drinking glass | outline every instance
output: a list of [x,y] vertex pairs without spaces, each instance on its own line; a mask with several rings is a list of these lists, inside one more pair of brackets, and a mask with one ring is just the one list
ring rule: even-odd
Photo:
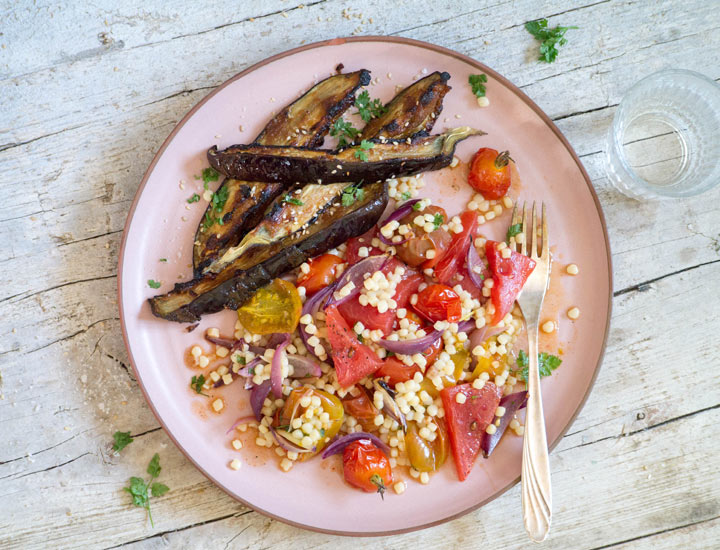
[[608,179],[622,193],[637,199],[692,196],[707,191],[720,181],[720,85],[700,73],[687,70],[673,69],[654,73],[636,83],[621,100],[608,134],[605,152]]

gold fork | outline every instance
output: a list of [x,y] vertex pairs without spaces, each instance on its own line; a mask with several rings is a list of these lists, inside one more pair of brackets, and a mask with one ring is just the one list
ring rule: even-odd
[[529,257],[537,263],[517,299],[527,325],[529,371],[527,384],[528,398],[523,446],[521,485],[523,517],[525,528],[531,539],[537,542],[543,541],[547,536],[551,524],[552,508],[551,484],[547,441],[541,393],[538,360],[538,330],[543,300],[548,286],[551,261],[548,240],[547,220],[545,205],[542,203],[541,240],[539,242],[535,202],[531,210],[523,203],[521,214],[516,204],[512,218],[512,225],[522,224],[520,233],[510,240],[509,247]]

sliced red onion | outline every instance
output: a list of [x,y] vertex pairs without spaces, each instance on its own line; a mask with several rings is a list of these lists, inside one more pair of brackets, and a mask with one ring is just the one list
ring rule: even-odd
[[[333,283],[317,292],[306,301],[302,309],[301,315],[310,314],[312,317],[319,310],[323,302],[326,298],[331,297],[336,287],[337,283]],[[308,340],[310,336],[306,331],[306,325],[299,323],[298,327],[300,334],[302,340],[309,352],[315,355],[313,347],[308,344]]]
[[233,431],[236,427],[242,424],[247,424],[256,420],[254,416],[250,415],[249,416],[245,416],[238,419],[234,422],[230,428],[226,431],[226,435]]
[[[438,339],[442,337],[442,331],[434,330],[429,334],[421,338],[409,340],[393,340],[381,339],[378,342],[383,348],[396,354],[409,355],[422,352],[435,343]],[[459,323],[458,328],[458,332],[465,332],[476,325],[473,319]]]
[[273,356],[271,364],[271,391],[276,398],[282,397],[282,383],[283,379],[282,372],[282,359],[285,355],[285,349],[291,340],[291,335],[287,332],[284,336],[284,340],[278,345]]
[[366,258],[350,267],[346,270],[336,284],[336,290],[340,290],[351,281],[355,285],[354,289],[346,296],[336,300],[332,294],[326,305],[340,304],[351,299],[361,292],[365,280],[364,275],[367,273],[373,273],[382,269],[390,258],[388,254],[384,254],[379,256],[373,256]]
[[325,450],[322,454],[322,458],[324,459],[335,454],[343,452],[346,447],[351,443],[358,440],[368,440],[379,448],[388,456],[390,455],[390,449],[386,443],[374,435],[366,432],[354,432],[354,433],[346,435],[334,440]]
[[294,443],[279,433],[277,431],[274,427],[270,428],[272,434],[279,446],[286,450],[290,452],[303,453],[315,452],[317,450],[315,446],[311,449],[307,449]]
[[527,402],[528,395],[528,391],[521,391],[503,397],[500,402],[499,406],[505,407],[505,413],[500,419],[500,423],[496,430],[492,435],[485,433],[481,445],[484,458],[488,458],[495,448],[518,410],[524,408]]
[[250,399],[252,409],[256,419],[261,422],[263,416],[262,413],[263,404],[269,393],[271,388],[271,384],[270,380],[266,380],[252,389]]
[[288,362],[293,366],[294,372],[291,378],[320,377],[322,373],[320,365],[314,360],[308,357],[292,354],[287,354]]
[[[399,220],[413,210],[413,206],[422,199],[413,199],[404,203],[392,213],[382,222],[383,226],[393,221]],[[379,230],[378,235],[379,239],[386,245],[397,245],[407,241],[406,239],[399,243],[395,243],[383,236]]]
[[[483,288],[485,279],[490,276],[489,271],[480,257],[473,243],[468,247],[467,264],[467,269],[468,275],[473,284],[479,289]],[[478,268],[482,271],[478,274],[474,269]]]

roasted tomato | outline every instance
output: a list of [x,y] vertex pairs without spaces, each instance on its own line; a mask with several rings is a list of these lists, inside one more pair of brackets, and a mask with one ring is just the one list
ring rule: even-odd
[[379,492],[382,497],[386,488],[392,484],[393,478],[389,460],[381,450],[368,440],[361,439],[348,444],[343,453],[343,468],[345,480],[350,484],[367,492]]
[[296,329],[301,314],[302,304],[298,291],[293,283],[280,279],[276,279],[271,283],[257,290],[250,300],[237,310],[238,319],[244,328],[256,334],[291,333]]
[[[389,309],[382,314],[376,308],[369,305],[363,306],[359,301],[359,297],[357,296],[337,306],[339,311],[352,327],[359,321],[367,328],[371,330],[379,329],[386,335],[391,332],[396,320],[396,309]],[[423,277],[414,270],[404,265],[406,271],[398,284],[393,298],[397,303],[398,308],[406,308],[411,295],[416,292],[417,288],[424,281]],[[382,270],[386,274],[390,273],[403,264],[394,258],[390,258]]]
[[441,284],[434,284],[427,287],[418,294],[418,300],[414,307],[419,314],[432,323],[439,321],[447,321],[453,323],[460,321],[462,316],[462,304],[459,296],[451,287]]
[[[378,255],[382,255],[383,251],[371,245],[371,240],[377,236],[377,229],[375,226],[364,234],[350,239],[346,243],[346,251],[345,253],[346,261],[350,267],[366,257]],[[364,247],[368,249],[368,256],[361,257],[359,254],[359,250]]]
[[311,270],[307,273],[301,273],[297,281],[297,287],[303,286],[306,290],[306,295],[309,296],[333,283],[337,277],[337,267],[344,262],[341,258],[333,254],[327,253],[309,260],[308,261]]
[[349,388],[366,376],[373,373],[382,365],[382,361],[372,349],[358,340],[357,336],[340,314],[336,306],[332,305],[325,309],[328,339],[330,343],[332,357],[340,387]]
[[[458,476],[461,482],[467,478],[480,451],[480,447],[487,427],[494,418],[503,391],[491,382],[486,382],[482,389],[477,389],[468,384],[463,384],[443,389],[440,393],[444,407],[449,437]],[[462,394],[461,402],[458,402],[458,394]]]
[[461,233],[453,235],[452,240],[446,252],[435,267],[435,275],[439,282],[446,284],[450,283],[465,264],[468,250],[472,240],[475,236],[478,224],[477,214],[471,210],[461,213],[460,218],[462,222],[463,228]]
[[341,400],[346,414],[355,418],[366,432],[378,430],[374,423],[374,418],[377,416],[378,412],[373,403],[370,399],[364,387],[358,386],[359,393],[356,397],[348,393],[346,397]]
[[[338,432],[343,423],[344,415],[343,405],[338,397],[321,390],[308,387],[299,387],[292,390],[287,397],[284,405],[276,414],[273,424],[280,436],[284,437],[293,443],[302,447],[302,438],[309,434],[303,432],[303,428],[293,428],[293,421],[302,417],[310,407],[317,409],[313,403],[319,400],[320,404],[319,408],[329,416],[327,421],[320,420],[319,415],[314,415],[312,419],[303,418],[303,424],[310,423],[315,423],[314,428],[323,436],[314,444],[315,452],[311,453],[303,453],[299,454],[299,460],[305,460],[321,451]],[[303,403],[306,396],[310,400],[310,404],[304,407]]]
[[390,357],[385,359],[382,366],[375,372],[374,376],[377,378],[383,378],[387,377],[387,381],[390,387],[394,387],[397,383],[409,381],[417,372],[421,372],[419,367],[415,364],[408,366],[396,357]]
[[[401,245],[396,246],[397,256],[408,265],[415,267],[419,266],[423,269],[433,267],[440,259],[451,242],[452,237],[448,232],[440,227],[443,224],[447,223],[447,215],[445,210],[441,207],[429,205],[422,210],[414,210],[399,220],[400,225],[408,225],[411,229],[406,236],[408,240]],[[423,227],[415,223],[416,217],[428,215],[434,221],[426,220],[434,228],[429,232]],[[427,258],[427,253],[432,250],[432,258]]]
[[430,472],[435,471],[440,468],[447,458],[449,451],[449,446],[447,432],[444,424],[441,420],[436,419],[435,424],[438,428],[433,432],[436,438],[431,442],[420,436],[420,430],[415,422],[408,423],[408,430],[405,436],[405,448],[411,466],[418,471],[423,472]]
[[493,241],[487,241],[485,250],[488,263],[494,282],[491,292],[491,300],[495,310],[491,324],[496,325],[510,312],[516,299],[536,265],[535,261],[522,254],[512,251],[508,258],[503,257],[501,251],[497,248],[500,243]]
[[504,196],[507,192],[511,183],[511,176],[509,164],[511,160],[508,150],[500,153],[496,150],[489,148],[480,148],[471,161],[468,182],[471,187],[481,194],[487,199],[498,199]]

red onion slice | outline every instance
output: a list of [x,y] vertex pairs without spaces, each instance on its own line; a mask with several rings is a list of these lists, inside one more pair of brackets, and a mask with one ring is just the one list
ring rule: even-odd
[[365,432],[357,432],[346,435],[334,440],[325,450],[322,454],[322,458],[324,459],[335,454],[343,452],[346,447],[351,443],[358,440],[368,440],[380,449],[388,456],[390,455],[390,450],[389,446],[375,435]]
[[[413,210],[413,206],[422,199],[413,199],[404,203],[384,220],[379,228],[391,222],[399,219],[403,217]],[[395,243],[383,236],[379,230],[378,233],[378,237],[385,245],[398,245],[409,240],[405,238],[402,242]]]
[[[467,262],[467,269],[468,275],[473,284],[480,289],[482,289],[484,285],[484,280],[490,275],[489,271],[480,257],[474,245],[472,242],[468,249]],[[478,268],[482,271],[478,274],[474,269]]]
[[282,359],[285,355],[285,349],[289,344],[291,340],[291,336],[289,333],[284,335],[284,339],[277,347],[273,356],[271,364],[271,391],[276,398],[282,397],[282,383],[283,379],[282,372]]
[[291,378],[296,378],[317,377],[321,376],[322,372],[320,365],[314,360],[308,357],[292,354],[287,354],[288,362],[293,366],[294,372]]
[[[301,315],[310,314],[312,317],[319,310],[323,302],[327,297],[331,297],[336,287],[337,283],[333,283],[317,292],[304,303]],[[305,326],[300,322],[298,326],[300,334],[302,340],[309,352],[315,355],[313,347],[308,344],[308,340],[310,336],[306,331]]]
[[234,422],[230,428],[226,431],[226,435],[233,431],[236,427],[242,424],[250,424],[248,423],[253,422],[256,420],[254,416],[250,415],[249,416],[245,416],[238,419]]
[[361,292],[365,280],[364,275],[367,273],[373,273],[382,269],[390,258],[387,254],[377,256],[373,256],[366,258],[347,269],[336,283],[336,290],[338,291],[351,281],[355,285],[354,289],[346,296],[336,300],[332,294],[326,305],[327,306],[334,304],[340,304],[351,299]]
[[279,446],[289,452],[304,453],[314,452],[317,450],[315,446],[311,449],[307,449],[303,447],[296,444],[285,437],[277,431],[274,427],[270,428],[272,434]]
[[511,422],[513,417],[517,411],[525,407],[528,396],[528,391],[521,391],[503,397],[498,405],[505,407],[505,413],[500,419],[500,423],[496,430],[492,435],[485,433],[481,445],[482,452],[485,458],[489,457],[499,442],[502,436]]
[[251,407],[255,416],[258,421],[261,421],[263,416],[262,413],[263,404],[269,393],[271,388],[271,382],[267,380],[252,389],[250,397]]

